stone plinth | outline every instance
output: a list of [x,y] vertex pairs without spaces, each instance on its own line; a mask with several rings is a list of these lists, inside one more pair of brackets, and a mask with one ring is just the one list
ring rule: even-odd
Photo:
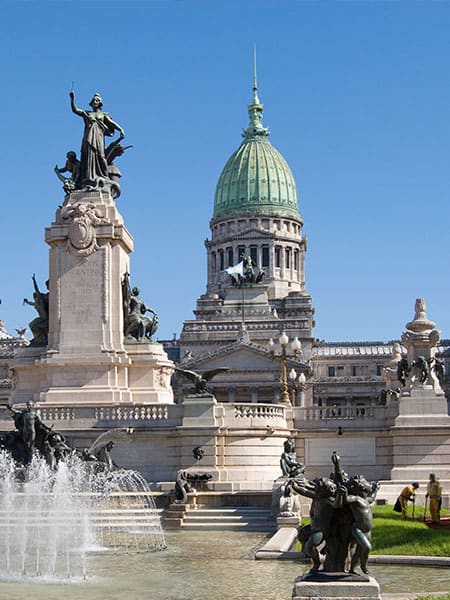
[[155,343],[147,343],[149,344],[138,343],[132,344],[126,343],[126,353],[131,362],[128,368],[128,384],[133,402],[146,404],[149,403],[173,403],[173,392],[170,383],[173,364],[167,357],[162,345]]
[[394,426],[399,427],[420,427],[429,426],[433,427],[445,425],[450,425],[450,417],[448,416],[447,401],[443,392],[436,393],[433,384],[422,384],[416,381],[408,392],[402,393],[398,401],[398,415],[394,421]]
[[133,248],[133,240],[127,229],[111,195],[106,191],[76,191],[66,197],[64,204],[57,209],[54,222],[46,230],[46,242],[50,245],[49,308],[48,343],[46,347],[29,347],[22,350],[13,364],[14,382],[13,403],[21,403],[30,400],[50,406],[141,404],[173,403],[173,395],[170,382],[172,365],[160,344],[152,343],[127,343],[124,339],[124,315],[122,281],[124,274],[129,272],[129,254]]
[[273,516],[277,516],[277,527],[298,527],[301,523],[301,507],[300,496],[291,491],[289,496],[284,496],[285,489],[285,485],[289,478],[284,476],[273,481],[272,494],[271,511]]
[[327,600],[381,600],[380,589],[378,582],[373,577],[369,577],[369,581],[353,581],[344,579],[333,581],[319,581],[307,580],[303,577],[298,577],[295,581],[292,596],[292,600],[310,600],[314,599]]
[[184,410],[183,413],[183,427],[210,427],[214,428],[221,425],[221,421],[222,411],[213,395],[204,393],[206,394],[196,394],[188,395],[184,398],[183,403]]
[[50,247],[49,308],[49,349],[62,354],[78,353],[91,355],[106,351],[123,351],[123,307],[121,281],[123,274],[130,271],[128,254],[133,250],[133,238],[123,224],[123,219],[116,207],[113,199],[108,193],[96,191],[88,192],[73,192],[66,200],[63,206],[56,211],[55,221],[46,230],[45,238]]

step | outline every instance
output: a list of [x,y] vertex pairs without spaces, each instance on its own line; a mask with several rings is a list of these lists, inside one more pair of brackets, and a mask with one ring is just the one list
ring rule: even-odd
[[261,525],[244,522],[239,523],[211,522],[203,522],[193,523],[184,521],[181,527],[185,530],[194,531],[220,530],[235,531],[243,530],[247,531],[268,532],[273,531],[274,527],[266,523]]
[[215,510],[217,509],[205,510],[207,509],[201,510],[191,509],[185,513],[186,517],[195,515],[201,517],[205,516],[214,518],[219,517],[224,517],[231,518],[235,517],[256,518],[269,518],[271,514],[270,511],[255,511],[247,510],[249,511],[231,510]]

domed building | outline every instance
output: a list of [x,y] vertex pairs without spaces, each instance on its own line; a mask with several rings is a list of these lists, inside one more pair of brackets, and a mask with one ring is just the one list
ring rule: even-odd
[[206,293],[198,299],[194,319],[185,321],[180,340],[181,358],[185,367],[201,369],[212,368],[217,365],[230,367],[231,371],[214,379],[214,393],[219,401],[239,401],[238,397],[255,402],[273,402],[278,400],[282,391],[280,387],[279,364],[271,358],[270,344],[284,332],[295,344],[288,361],[297,374],[308,371],[307,363],[311,355],[314,310],[305,283],[305,267],[306,239],[302,234],[303,221],[298,206],[297,189],[294,177],[285,159],[269,140],[269,130],[262,124],[263,106],[260,101],[255,77],[252,101],[248,107],[249,124],[242,134],[242,143],[227,161],[219,178],[215,194],[213,215],[210,223],[211,239],[205,241],[208,265]]
[[292,173],[284,158],[269,142],[269,130],[262,125],[263,106],[259,101],[256,84],[253,89],[253,99],[248,108],[250,123],[243,133],[243,141],[227,162],[220,176],[215,195],[213,217],[210,224],[212,236],[211,241],[207,242],[208,258],[208,293],[219,293],[229,280],[225,269],[240,261],[243,256],[249,256],[254,264],[265,270],[264,281],[268,287],[269,299],[281,299],[291,292],[305,292],[304,269],[304,254],[306,250],[306,241],[302,236],[303,219],[299,213],[296,184]]

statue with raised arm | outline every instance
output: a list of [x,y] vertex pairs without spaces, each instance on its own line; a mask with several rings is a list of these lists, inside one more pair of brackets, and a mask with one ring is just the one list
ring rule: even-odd
[[71,108],[73,112],[84,119],[84,131],[81,148],[79,175],[75,184],[77,189],[88,187],[95,189],[101,187],[105,182],[110,182],[111,178],[109,169],[104,140],[105,136],[113,136],[115,131],[119,131],[119,137],[114,148],[115,157],[123,152],[124,148],[118,153],[117,144],[125,137],[125,133],[121,126],[112,119],[109,113],[103,111],[103,102],[101,96],[96,92],[89,103],[91,110],[86,110],[78,108],[75,102],[75,95],[72,90],[70,94]]
[[[46,346],[48,342],[49,320],[49,292],[44,293],[40,291],[35,278],[35,274],[33,274],[32,279],[34,288],[33,301],[24,298],[23,303],[34,307],[38,313],[38,317],[28,324],[33,336],[33,338],[30,343],[31,346]],[[47,279],[46,284],[47,290],[49,287],[49,283]]]
[[337,495],[338,489],[335,483],[330,478],[317,478],[310,482],[306,481],[300,482],[292,479],[289,485],[296,493],[312,499],[310,510],[311,521],[309,525],[301,528],[299,532],[299,537],[304,544],[304,550],[311,558],[313,563],[312,572],[318,571],[321,564],[321,560],[318,548],[324,541],[328,544],[332,533],[333,520],[335,513],[335,509],[341,504],[341,496]]

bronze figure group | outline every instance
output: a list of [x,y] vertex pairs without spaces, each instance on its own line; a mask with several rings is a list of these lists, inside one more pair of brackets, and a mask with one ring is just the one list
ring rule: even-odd
[[329,478],[323,477],[308,481],[303,476],[291,479],[287,484],[295,492],[311,499],[310,524],[299,529],[299,539],[303,542],[304,551],[311,557],[313,565],[309,576],[314,578],[319,573],[331,574],[338,578],[348,573],[356,576],[358,565],[364,574],[368,573],[368,559],[371,548],[372,513],[370,504],[374,502],[379,487],[378,483],[370,483],[361,475],[348,476],[341,468],[339,456],[334,452],[332,458],[334,469]]

